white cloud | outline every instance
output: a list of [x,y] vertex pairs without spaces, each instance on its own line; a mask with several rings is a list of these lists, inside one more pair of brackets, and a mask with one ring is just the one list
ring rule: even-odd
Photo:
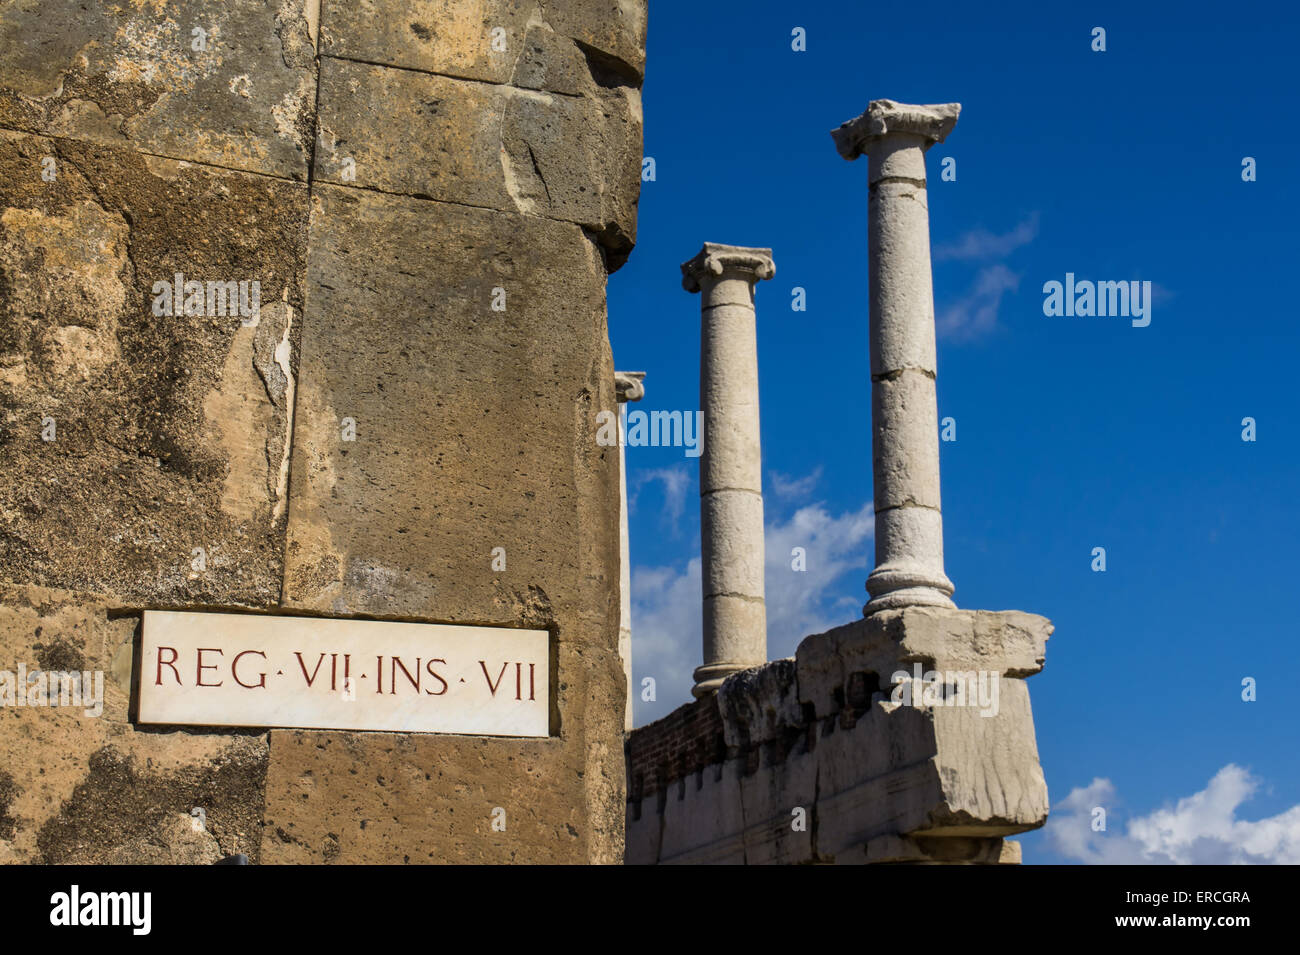
[[[692,672],[701,662],[702,620],[701,558],[693,557],[682,570],[668,567],[649,568],[632,565],[632,665],[636,723],[640,725],[666,715],[678,706],[691,700]],[[644,702],[641,698],[641,680],[652,676],[656,685],[656,702]]]
[[769,484],[772,496],[776,498],[797,500],[807,497],[814,489],[821,477],[823,469],[820,465],[813,472],[801,478],[795,478],[776,472],[769,472]]
[[992,331],[997,325],[998,308],[1004,292],[1017,289],[1021,277],[1000,263],[981,269],[967,292],[960,300],[945,307],[939,314],[936,320],[937,333],[941,337],[957,340],[968,340]]
[[629,511],[635,511],[640,491],[648,484],[658,483],[662,486],[663,502],[661,516],[661,520],[675,531],[680,530],[680,524],[684,511],[686,494],[691,485],[691,475],[685,464],[672,467],[652,469],[636,472],[629,490]]
[[[769,659],[792,655],[801,638],[853,620],[861,614],[873,526],[872,507],[869,503],[859,510],[832,517],[821,504],[801,508],[788,521],[769,524],[765,530],[765,576]],[[692,672],[701,662],[702,630],[701,558],[694,557],[683,567],[632,567],[632,648],[637,725],[650,722],[691,700]],[[648,703],[640,700],[641,680],[648,675],[656,680],[656,702]],[[796,546],[805,548],[807,571],[791,570],[791,549]],[[850,580],[845,574],[855,570],[859,572]]]
[[1096,778],[1088,786],[1076,788],[1054,808],[1045,829],[1052,848],[1067,858],[1090,864],[1300,864],[1300,804],[1269,818],[1253,821],[1237,819],[1237,810],[1259,790],[1261,781],[1236,764],[1227,764],[1212,778],[1205,789],[1143,816],[1130,819],[1121,834],[1108,824],[1108,832],[1092,831],[1093,809],[1100,806],[1113,815],[1116,799],[1115,786],[1107,779]]
[[[769,658],[790,656],[804,637],[859,618],[866,599],[864,584],[871,562],[871,541],[874,528],[874,516],[871,501],[858,510],[833,517],[819,504],[801,508],[786,523],[770,525],[765,529],[766,568],[765,575]],[[792,548],[801,547],[805,550],[806,571],[792,570]],[[860,573],[843,588],[835,585],[852,570]]]
[[1006,233],[994,234],[982,228],[969,231],[955,242],[936,246],[934,252],[934,261],[984,262],[963,296],[939,310],[936,319],[938,337],[958,341],[969,341],[993,331],[997,326],[998,309],[1003,295],[1018,288],[1021,276],[1002,263],[1011,253],[1033,241],[1038,233],[1039,215],[1035,213]]
[[1001,235],[993,234],[982,228],[969,231],[955,242],[936,246],[934,250],[934,261],[972,261],[1002,259],[1018,248],[1028,244],[1037,236],[1039,216],[1035,213],[1017,225],[1010,231]]

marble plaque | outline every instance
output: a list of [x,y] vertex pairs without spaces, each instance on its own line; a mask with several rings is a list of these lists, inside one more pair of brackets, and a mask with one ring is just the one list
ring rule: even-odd
[[418,732],[545,738],[549,731],[549,633],[544,630],[240,614],[147,611],[143,613],[138,710],[139,723]]

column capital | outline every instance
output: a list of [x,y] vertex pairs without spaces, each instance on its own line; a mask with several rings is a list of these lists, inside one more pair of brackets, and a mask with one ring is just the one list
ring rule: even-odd
[[616,398],[619,403],[640,401],[644,396],[645,391],[643,381],[647,372],[641,371],[615,371]]
[[758,248],[742,247],[706,242],[698,254],[681,265],[683,289],[693,293],[702,291],[702,282],[711,278],[721,278],[726,272],[738,273],[736,277],[748,277],[751,284],[759,280],[770,279],[775,275],[775,267],[770,248]]
[[958,103],[921,105],[903,104],[888,99],[872,100],[866,111],[858,117],[844,123],[831,133],[838,152],[845,160],[853,160],[870,151],[874,142],[892,135],[909,135],[924,139],[923,148],[942,142],[955,126],[962,106]]

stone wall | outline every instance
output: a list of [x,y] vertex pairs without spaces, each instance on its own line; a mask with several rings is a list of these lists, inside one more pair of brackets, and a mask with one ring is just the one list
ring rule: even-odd
[[[1006,863],[1019,861],[1019,847],[1004,837],[1040,827],[1047,819],[1048,793],[1039,761],[1025,677],[1041,671],[1052,626],[1045,618],[1025,613],[913,608],[886,611],[803,640],[794,656],[729,676],[719,691],[630,734],[628,741],[627,862],[634,864],[695,863]],[[998,701],[982,708],[963,695],[959,704],[894,700],[893,674],[917,668],[939,674],[980,672],[997,675]]]
[[[645,0],[219,0],[66,3],[10,0],[0,5],[0,668],[103,670],[108,680],[101,717],[61,708],[0,707],[0,862],[208,862],[239,851],[260,862],[618,861],[622,859],[624,672],[618,658],[618,451],[594,443],[596,412],[616,407],[605,307],[605,276],[624,262],[634,242],[641,150],[640,84],[644,64]],[[278,612],[545,628],[553,633],[552,737],[540,740],[286,730],[217,732],[136,726],[130,708],[139,611],[163,608]],[[159,315],[159,285],[183,280],[260,283],[256,318],[200,306]],[[506,809],[506,832],[490,827],[495,807]],[[506,549],[506,571],[490,568],[495,547]]]

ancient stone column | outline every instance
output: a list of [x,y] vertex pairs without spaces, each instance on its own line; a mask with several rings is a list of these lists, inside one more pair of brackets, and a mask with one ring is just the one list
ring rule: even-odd
[[620,404],[619,440],[620,496],[620,608],[619,651],[627,682],[625,730],[632,730],[634,693],[632,677],[631,652],[630,547],[625,450],[626,431],[623,411],[627,402],[640,401],[644,396],[644,372],[616,372],[615,379],[617,399]]
[[872,380],[872,419],[876,565],[866,584],[870,597],[863,614],[912,605],[952,608],[953,585],[944,573],[939,470],[939,442],[935,385],[936,355],[925,164],[925,150],[944,139],[957,122],[960,104],[910,105],[876,99],[864,114],[831,132],[840,155],[851,161],[864,153],[869,159],[870,364]]
[[770,279],[776,270],[769,250],[705,243],[700,253],[681,265],[685,290],[702,293],[701,404],[704,417],[704,442],[700,468],[703,608],[703,664],[694,671],[693,695],[699,698],[716,691],[728,674],[766,662],[766,619],[764,599],[764,543],[754,286],[759,279]]

